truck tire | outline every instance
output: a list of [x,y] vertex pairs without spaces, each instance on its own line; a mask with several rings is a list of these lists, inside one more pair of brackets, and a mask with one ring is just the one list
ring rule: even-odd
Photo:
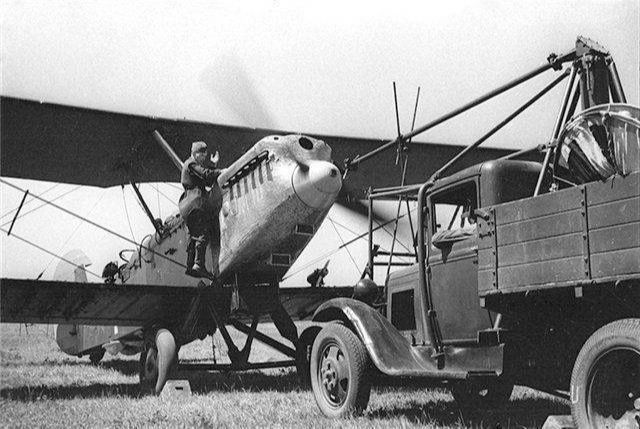
[[323,328],[314,341],[311,356],[311,380],[312,388],[316,402],[323,414],[331,418],[338,418],[359,415],[363,412],[369,401],[371,386],[369,378],[370,359],[365,347],[357,335],[341,323],[331,323]]
[[581,428],[636,427],[640,426],[640,319],[623,319],[608,324],[597,330],[586,342],[579,353],[572,372],[571,383],[571,410],[575,424]]
[[455,400],[462,409],[472,411],[489,410],[497,408],[501,408],[509,401],[514,385],[510,381],[500,378],[480,380],[468,380],[452,383],[451,390],[453,396]]

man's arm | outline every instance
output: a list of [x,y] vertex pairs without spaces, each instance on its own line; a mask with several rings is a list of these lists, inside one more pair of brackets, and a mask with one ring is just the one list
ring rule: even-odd
[[218,177],[223,171],[223,169],[214,168],[210,168],[204,167],[195,163],[191,163],[189,167],[190,172],[202,180],[206,186],[211,186],[216,181]]

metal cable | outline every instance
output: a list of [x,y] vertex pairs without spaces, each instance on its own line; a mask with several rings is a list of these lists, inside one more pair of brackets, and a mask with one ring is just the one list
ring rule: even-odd
[[[61,206],[55,204],[33,194],[33,197],[38,199],[74,217],[79,218],[92,225],[98,228],[119,238],[137,246],[140,245],[139,244],[126,237],[121,234],[83,217]],[[155,255],[171,262],[185,269],[186,265],[161,253],[159,253],[148,247],[141,246]],[[0,179],[0,183],[4,183],[22,192],[26,192],[27,191],[1,178]]]
[[[0,220],[12,214],[18,210],[18,208],[15,208],[10,210],[6,213],[0,216]],[[46,194],[61,184],[57,183],[47,189],[43,192],[38,195],[42,196]],[[24,204],[26,205],[30,204],[33,200],[29,200]]]
[[[30,245],[54,257],[66,262],[75,267],[77,267],[77,263],[75,263],[48,250],[32,242],[13,233],[12,233],[11,237],[13,237]],[[101,276],[85,268],[85,271],[99,279],[103,279]],[[7,233],[8,231],[0,227],[0,231]]]
[[[75,234],[83,222],[79,221],[75,228],[62,245],[60,252],[61,253],[70,240]],[[103,199],[104,195],[104,189],[101,194],[92,207],[84,216],[88,216],[95,208],[99,202]],[[53,257],[37,277],[40,278],[53,262],[54,258]]]
[[[332,217],[327,216],[327,218],[331,223],[339,238],[341,243],[344,244],[344,241],[341,236],[334,222],[331,218]],[[344,247],[347,252],[356,269],[356,271],[360,271],[356,262],[348,248]]]
[[126,217],[128,225],[133,241],[137,243],[137,241],[133,232],[133,231],[128,211],[124,190],[124,186],[121,187],[122,191],[123,201],[123,206],[125,210]]
[[[20,219],[33,212],[38,210],[43,207],[47,205],[47,203],[44,203],[30,210],[25,212],[17,217],[16,220]],[[62,194],[55,198],[51,200],[52,202],[62,198],[67,195],[81,188],[81,186],[77,186],[77,187]],[[9,225],[12,221],[8,221],[3,224],[0,226],[5,226]],[[32,198],[35,194],[31,194]],[[34,200],[28,200],[30,201],[28,202],[32,201]]]

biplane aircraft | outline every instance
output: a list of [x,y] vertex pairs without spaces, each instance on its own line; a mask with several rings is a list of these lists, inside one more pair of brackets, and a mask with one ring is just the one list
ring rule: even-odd
[[[88,354],[98,361],[106,346],[130,353],[140,352],[140,377],[142,384],[159,394],[176,362],[178,349],[182,345],[220,330],[228,349],[230,365],[209,365],[210,369],[246,369],[296,365],[303,374],[308,370],[309,337],[298,334],[294,321],[309,318],[321,303],[335,297],[353,295],[354,287],[321,287],[278,288],[281,279],[317,230],[332,204],[336,201],[362,213],[367,207],[359,201],[370,184],[392,185],[393,162],[382,162],[369,171],[351,175],[347,184],[342,183],[343,172],[333,162],[377,147],[380,142],[361,139],[294,134],[185,121],[176,121],[107,112],[3,97],[1,107],[1,168],[3,176],[106,187],[131,183],[155,230],[143,240],[125,264],[105,272],[105,283],[87,283],[81,255],[61,259],[73,267],[72,274],[48,281],[3,278],[0,282],[0,321],[12,323],[57,323],[60,348],[74,354]],[[223,191],[223,205],[220,215],[221,229],[220,286],[184,275],[186,230],[178,214],[159,222],[151,213],[137,189],[139,182],[176,181],[181,162],[175,153],[185,153],[192,140],[213,141],[228,158],[237,158],[218,181]],[[417,181],[425,178],[460,148],[450,145],[416,144],[411,147],[411,161],[422,168],[407,170],[406,180]],[[291,359],[265,363],[248,362],[253,339],[263,342]],[[290,346],[258,332],[258,324],[266,319],[269,315]],[[510,151],[489,149],[471,155],[463,166],[504,155]],[[92,327],[94,337],[105,340],[82,345],[78,324]],[[248,335],[242,350],[232,342],[227,324]],[[24,199],[34,197],[3,178],[2,183],[24,192]],[[152,142],[154,136],[168,157]],[[111,325],[119,327],[114,330],[98,328]]]

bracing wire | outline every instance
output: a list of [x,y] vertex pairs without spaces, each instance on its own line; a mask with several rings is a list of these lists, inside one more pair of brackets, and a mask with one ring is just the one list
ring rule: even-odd
[[[16,221],[26,216],[31,213],[36,211],[45,206],[48,205],[46,202],[30,210],[23,213],[16,218]],[[82,186],[80,185],[50,200],[52,202],[60,199],[81,188]],[[1,225],[2,227],[9,225],[12,221],[8,221]],[[39,196],[43,195],[44,193],[43,194],[39,194]],[[33,200],[28,200],[31,201]]]
[[138,242],[137,241],[133,232],[133,231],[128,211],[125,195],[125,188],[126,187],[122,186],[123,205],[125,210],[126,217],[131,236],[134,242]]
[[[35,195],[32,197],[40,200],[69,215],[83,220],[93,226],[134,245],[138,247],[139,243],[138,243],[123,235],[91,220],[83,217],[65,208],[45,199]],[[161,252],[157,252],[151,248],[146,246],[140,246],[157,256],[173,263],[185,269],[185,264],[165,255]],[[0,183],[3,183],[22,192],[26,192],[26,190],[5,180],[0,177]]]
[[[24,238],[12,233],[11,237],[13,237],[40,250],[71,265],[75,267],[77,266],[77,264],[46,249]],[[92,275],[99,279],[103,279],[101,276],[85,268],[85,270],[87,273]],[[0,231],[7,233],[8,231],[0,227]]]
[[175,199],[168,197],[166,194],[159,190],[159,187],[158,190],[159,194],[163,196],[163,197],[169,201],[176,207],[178,207],[178,205]]
[[183,191],[183,189],[182,187],[177,185],[173,183],[167,182],[165,184],[177,190]]
[[[360,234],[355,231],[352,230],[346,226],[334,220],[333,222],[337,225],[345,229],[358,237],[362,237],[367,236],[368,232],[363,233],[365,234]],[[391,232],[390,232],[384,227],[390,223],[394,222],[395,220],[390,221],[384,224],[380,224],[379,222],[376,222],[380,228],[390,236],[392,236]],[[406,251],[410,251],[409,247],[400,241],[400,239],[397,239],[397,241]],[[404,217],[406,215],[401,215],[400,218]],[[411,211],[415,211],[415,208],[414,210]],[[340,247],[344,247],[344,244],[343,246]],[[348,241],[347,244],[349,243]]]
[[[331,218],[331,217],[327,216],[328,221],[329,220],[333,227],[341,243],[344,244],[344,241],[334,222]],[[345,249],[347,252],[356,269],[356,271],[360,271],[358,266],[349,249],[345,247]]]
[[[61,254],[68,243],[83,223],[82,221],[79,221],[75,228],[67,238],[60,248],[59,254],[60,252]],[[91,214],[98,204],[104,197],[104,189],[91,208],[84,216],[87,216]],[[41,272],[38,277],[39,279],[49,267],[55,258],[51,258],[49,262]]]
[[155,187],[157,196],[158,214],[160,218],[161,219],[162,219],[162,215],[160,203],[160,197],[158,185],[156,182]]
[[[0,215],[0,219],[3,219],[8,216],[14,213],[19,209],[15,208],[10,210],[1,216]],[[55,184],[38,195],[42,196],[46,194],[61,184],[60,183]],[[35,200],[31,200],[33,199],[27,201],[26,200],[25,205],[31,204],[30,203]]]
[[[368,235],[368,231],[364,233],[358,234],[336,221],[333,221],[338,225],[348,230],[354,234],[356,234],[356,237],[342,244],[336,248],[328,251],[310,261],[301,267],[283,277],[282,282],[305,270],[312,266],[316,265],[319,261],[324,260],[359,240],[365,239]],[[392,234],[384,228],[386,226],[396,220],[390,220],[381,224],[379,222],[374,230],[383,229],[388,235]],[[380,250],[387,250],[381,247]],[[416,211],[415,207],[412,211]],[[405,250],[409,250],[406,246]],[[399,217],[404,217],[404,214]],[[404,246],[399,240],[400,244]]]

